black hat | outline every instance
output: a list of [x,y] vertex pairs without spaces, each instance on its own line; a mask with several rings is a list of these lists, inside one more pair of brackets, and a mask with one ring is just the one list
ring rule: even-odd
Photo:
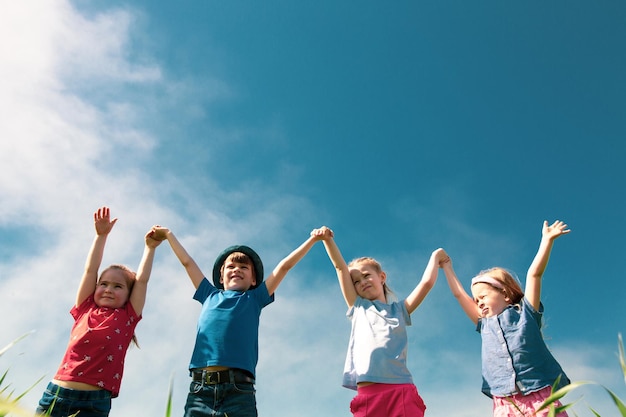
[[256,281],[256,284],[250,288],[252,289],[258,287],[263,280],[263,272],[264,274],[263,264],[258,254],[254,250],[247,246],[243,245],[235,245],[227,248],[218,256],[214,264],[213,271],[213,282],[216,288],[223,289],[223,285],[220,281],[221,273],[221,268],[228,256],[233,253],[240,252],[245,254],[250,257],[253,263]]

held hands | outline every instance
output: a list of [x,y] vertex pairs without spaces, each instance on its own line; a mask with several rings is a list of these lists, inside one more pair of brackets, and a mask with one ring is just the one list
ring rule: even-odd
[[329,228],[325,226],[321,226],[323,227],[317,229],[313,229],[313,231],[311,231],[310,236],[316,240],[316,241],[321,240],[327,240],[333,237],[334,235],[333,231]]
[[157,238],[154,231],[155,227],[160,227],[157,225],[152,227],[150,231],[145,235],[145,240],[146,246],[152,249],[154,249],[160,245],[161,243],[165,238],[161,239],[162,238]]
[[431,257],[438,266],[439,268],[443,268],[445,264],[450,263],[451,263],[451,260],[449,256],[445,251],[444,249],[440,248],[439,248],[432,252]]
[[570,233],[570,229],[567,229],[567,224],[557,219],[552,225],[548,225],[548,221],[544,221],[543,225],[542,234],[542,238],[552,241],[561,236]]
[[149,233],[151,238],[152,239],[160,242],[167,239],[167,235],[171,232],[168,228],[160,226],[161,225],[154,225]]
[[116,218],[110,221],[110,210],[108,207],[104,206],[97,210],[94,214],[94,222],[95,228],[97,235],[107,235],[112,229],[118,219]]

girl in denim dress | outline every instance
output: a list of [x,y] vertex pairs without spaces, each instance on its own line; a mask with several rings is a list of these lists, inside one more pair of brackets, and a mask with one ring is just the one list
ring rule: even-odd
[[[471,282],[472,297],[467,294],[458,280],[450,262],[446,263],[443,267],[450,289],[467,315],[477,327],[482,339],[482,359],[483,393],[493,399],[493,417],[541,416],[548,416],[549,408],[536,411],[551,394],[551,387],[556,384],[557,389],[567,385],[570,381],[545,344],[541,332],[543,305],[540,300],[542,277],[549,260],[554,241],[559,237],[570,232],[565,223],[557,220],[551,226],[544,220],[541,243],[527,274],[525,292],[511,273],[504,268],[496,267],[480,272]],[[567,417],[567,412],[558,410],[562,403],[557,401],[553,405],[557,410],[557,417]]]

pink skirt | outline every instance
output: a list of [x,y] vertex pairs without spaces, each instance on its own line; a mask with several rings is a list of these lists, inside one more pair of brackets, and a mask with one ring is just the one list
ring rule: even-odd
[[[493,397],[493,417],[547,417],[549,412],[549,408],[545,408],[537,413],[536,411],[541,405],[551,394],[551,387],[546,387],[538,391],[530,393],[526,395],[518,394],[507,397]],[[565,411],[557,414],[556,417],[569,417]],[[562,405],[558,400],[553,403],[556,407]]]
[[423,417],[426,407],[414,384],[385,384],[377,383],[358,388],[357,394],[351,402],[350,409],[354,417]]

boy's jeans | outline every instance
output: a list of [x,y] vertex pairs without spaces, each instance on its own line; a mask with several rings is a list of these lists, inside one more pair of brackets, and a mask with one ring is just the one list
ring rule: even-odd
[[256,406],[255,389],[253,384],[249,383],[236,383],[204,384],[203,382],[193,381],[190,386],[190,390],[186,401],[184,417],[258,417]]

